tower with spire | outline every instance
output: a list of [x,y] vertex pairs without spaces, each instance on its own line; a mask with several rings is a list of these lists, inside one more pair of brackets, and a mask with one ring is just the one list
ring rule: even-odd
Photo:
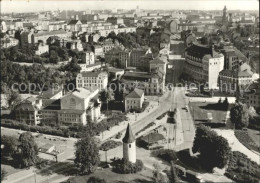
[[135,138],[132,132],[130,125],[128,124],[124,138],[122,139],[123,143],[123,158],[133,163],[137,162],[136,161],[136,149]]
[[228,19],[227,14],[227,9],[225,4],[223,11],[222,24],[226,24]]

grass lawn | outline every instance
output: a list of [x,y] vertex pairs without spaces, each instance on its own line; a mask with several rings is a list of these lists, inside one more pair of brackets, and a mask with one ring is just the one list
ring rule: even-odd
[[260,147],[260,132],[258,130],[248,129],[247,132],[248,130],[248,134],[255,143],[257,145]]
[[151,178],[152,176],[152,171],[144,168],[142,171],[135,174],[119,174],[114,172],[109,168],[105,168],[107,169],[99,170],[95,171],[93,174],[82,176],[77,176],[70,179],[70,183],[78,183],[87,182],[87,181],[90,177],[94,176],[98,177],[102,179],[105,179],[107,183],[127,182],[152,182]]
[[23,169],[21,169],[17,168],[17,169],[10,165],[2,164],[1,163],[1,168],[5,169],[7,172],[7,176],[11,175],[12,174],[16,173],[20,171],[23,171]]
[[224,123],[226,118],[227,111],[223,110],[221,110],[215,109],[215,103],[205,103],[195,102],[191,102],[190,104],[190,108],[192,116],[194,116],[195,122],[195,123],[199,124],[200,123],[208,123],[207,113],[211,113],[213,118],[211,122],[212,123]]
[[249,149],[259,152],[260,152],[260,146],[259,144],[260,142],[256,140],[259,140],[259,137],[260,133],[255,130],[252,130],[249,132],[250,129],[246,130],[248,131],[240,130],[235,130],[235,135],[238,140],[245,146]]

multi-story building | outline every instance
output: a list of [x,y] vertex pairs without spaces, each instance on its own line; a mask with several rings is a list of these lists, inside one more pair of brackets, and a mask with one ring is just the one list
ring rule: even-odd
[[39,112],[40,109],[42,105],[42,100],[35,97],[28,97],[28,98],[24,100],[19,104],[15,107],[14,112],[15,110],[15,116],[16,120],[25,122],[28,124],[32,125],[36,125],[40,124],[41,116],[41,115]]
[[[119,58],[120,68],[124,68],[131,67],[141,68],[141,70],[144,66],[144,61],[143,63],[144,59],[145,61],[144,56],[147,55],[153,54],[152,53],[150,49],[151,48],[137,48],[132,50],[126,49],[124,50],[119,53]],[[142,58],[142,62],[140,62],[141,58]]]
[[185,56],[185,61],[184,72],[187,74],[196,81],[208,84],[209,89],[213,89],[218,87],[218,82],[219,72],[223,70],[224,68],[224,58],[223,54],[216,52],[212,46],[212,48],[204,46],[197,44],[192,44],[191,46],[186,49]]
[[224,56],[224,69],[234,70],[238,70],[240,65],[244,63],[248,60],[244,54],[240,52],[237,48],[230,46],[228,47],[224,47],[224,49],[220,50],[221,52]]
[[49,51],[49,45],[42,43],[40,43],[37,45],[36,46],[35,54],[38,55],[40,55],[44,53],[48,53]]
[[109,22],[113,24],[113,25],[124,24],[124,20],[122,18],[114,17],[108,17],[107,20],[107,22]]
[[127,112],[133,110],[137,111],[141,110],[144,100],[144,91],[140,89],[136,88],[133,91],[128,94],[125,98],[125,112]]
[[160,77],[157,73],[139,72],[132,72],[128,71],[122,76],[122,80],[125,85],[127,89],[131,89],[138,88],[144,91],[145,95],[160,95],[164,93],[165,91],[165,87],[163,78]]
[[75,32],[80,31],[82,23],[80,20],[71,20],[68,25],[70,26],[70,30],[71,32]]
[[95,62],[95,54],[91,51],[85,51],[87,52],[83,52],[82,57],[83,64],[84,63],[87,65],[94,64]]
[[131,51],[132,50],[127,49],[123,50],[119,52],[119,67],[122,68],[127,68],[130,64],[130,57]]
[[2,49],[3,48],[7,48],[17,46],[19,44],[19,40],[15,39],[16,38],[7,37],[5,38],[1,38],[1,45],[0,43]]
[[77,75],[76,80],[76,87],[79,88],[83,88],[81,87],[88,88],[98,88],[99,90],[106,89],[108,82],[108,74],[105,72],[101,71],[98,71],[94,72],[82,72]]
[[32,34],[34,33],[30,32],[22,32],[20,35],[20,42],[21,46],[25,46],[25,45],[33,43],[32,42]]
[[98,119],[100,116],[100,105],[97,98],[98,93],[98,89],[94,90],[91,91],[83,88],[78,88],[75,90],[67,94],[60,99],[61,101],[61,110],[58,111],[58,123],[61,125],[69,125],[79,123],[86,125],[87,123],[87,118],[88,114],[90,116],[92,120]]
[[248,106],[252,106],[258,111],[259,111],[260,105],[260,88],[256,88],[254,89],[253,89],[248,92],[244,93],[245,99],[246,99],[245,101]]
[[259,78],[259,75],[251,71],[251,67],[247,64],[245,63],[239,67],[238,70],[230,70],[226,69],[222,70],[219,74],[219,90],[222,92],[230,93],[234,93],[239,90],[240,92],[244,92],[248,87],[250,85],[256,80]]
[[48,38],[54,36],[58,37],[62,40],[66,40],[71,38],[71,32],[67,32],[63,30],[58,30],[60,31],[53,31],[49,32],[47,31],[43,32],[35,33],[31,35],[31,41],[32,39],[31,43],[35,44],[39,42],[40,40],[44,43],[46,43]]

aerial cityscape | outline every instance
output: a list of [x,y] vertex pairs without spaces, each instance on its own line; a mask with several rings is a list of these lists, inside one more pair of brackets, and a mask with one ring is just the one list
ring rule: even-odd
[[225,182],[260,183],[260,133],[259,24],[259,1],[176,0],[164,1],[135,0],[131,1],[80,1],[3,0],[0,7],[1,106],[1,182],[6,183],[175,183]]

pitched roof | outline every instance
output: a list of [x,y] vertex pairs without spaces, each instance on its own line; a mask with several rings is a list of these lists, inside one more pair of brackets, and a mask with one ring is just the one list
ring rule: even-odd
[[202,45],[197,44],[193,44],[193,45],[187,48],[186,50],[189,56],[190,55],[201,59],[205,56],[203,55],[213,55],[213,53],[212,48],[207,47]]
[[130,126],[129,123],[128,124],[124,138],[122,139],[123,143],[131,143],[135,141],[135,138],[133,134]]
[[78,23],[78,22],[82,23],[78,20],[71,20],[69,23],[69,25],[74,25]]
[[60,99],[43,99],[42,102],[43,110],[61,110],[61,106]]
[[62,91],[62,88],[60,88],[57,90],[53,88],[49,88],[48,90],[44,91],[42,91],[41,95],[38,96],[38,98],[47,99],[49,99],[54,96],[61,91]]
[[238,77],[252,77],[253,74],[252,71],[245,70],[243,71],[238,72]]
[[52,36],[60,34],[66,34],[68,33],[64,30],[59,30],[57,31],[52,31],[48,32],[50,31],[41,32],[34,34],[34,37],[44,36],[48,36],[48,35]]
[[37,109],[30,103],[23,103],[19,104],[18,106],[16,106],[15,110],[28,111],[34,111]]
[[160,141],[158,140],[162,140],[165,139],[163,135],[159,133],[151,133],[147,135],[143,137],[142,136],[142,140],[148,144],[150,144]]
[[141,98],[144,93],[144,91],[140,89],[136,88],[131,92],[131,93],[126,96],[126,98]]
[[83,76],[81,77],[98,77],[99,75],[102,71],[99,71],[95,72],[83,72],[79,73]]

